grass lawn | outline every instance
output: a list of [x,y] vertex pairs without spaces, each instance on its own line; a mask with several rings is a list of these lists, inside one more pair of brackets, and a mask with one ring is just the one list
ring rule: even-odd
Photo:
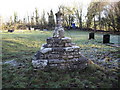
[[[2,62],[4,63],[5,61],[16,60],[16,61],[25,64],[23,65],[18,67],[16,66],[12,66],[8,64],[3,64],[2,67],[2,84],[3,88],[54,88],[69,87],[88,88],[113,88],[118,87],[118,78],[119,72],[118,74],[119,67],[115,68],[111,68],[101,67],[103,64],[98,63],[99,56],[100,57],[104,57],[104,59],[108,58],[112,58],[110,60],[112,61],[116,59],[120,58],[120,55],[115,52],[118,52],[118,48],[113,47],[100,43],[101,41],[102,43],[102,34],[96,34],[95,36],[96,40],[88,40],[88,36],[89,32],[77,31],[67,31],[65,32],[65,36],[73,38],[72,39],[72,41],[81,47],[81,53],[92,60],[98,64],[92,64],[88,66],[85,70],[71,70],[73,71],[67,70],[58,70],[54,68],[55,69],[41,70],[36,70],[32,67],[31,62],[33,56],[40,48],[42,44],[46,43],[46,38],[52,36],[52,31],[29,31],[23,30],[25,31],[16,31],[12,33],[9,33],[5,31],[1,33],[2,37]],[[119,36],[112,35],[110,43],[117,43],[118,38],[115,38]],[[110,57],[105,57],[106,53],[108,53]],[[107,64],[110,64],[111,62],[107,62]],[[116,63],[114,62],[113,61],[112,64],[115,63],[116,66]]]

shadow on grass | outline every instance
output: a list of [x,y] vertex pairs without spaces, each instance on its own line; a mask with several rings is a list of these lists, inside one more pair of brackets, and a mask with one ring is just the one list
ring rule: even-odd
[[89,64],[87,68],[83,70],[77,69],[70,70],[68,69],[62,69],[53,68],[49,68],[42,70],[37,70],[33,68],[30,62],[28,62],[25,66],[17,67],[11,67],[8,65],[3,65],[3,88],[117,88],[118,86],[118,80],[116,78],[112,77],[111,76],[112,71],[110,72],[106,72],[106,70],[102,69],[97,65],[93,64]]

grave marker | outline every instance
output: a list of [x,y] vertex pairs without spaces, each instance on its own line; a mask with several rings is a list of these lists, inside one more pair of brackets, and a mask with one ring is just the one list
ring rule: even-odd
[[8,30],[8,32],[14,32],[14,30]]
[[109,34],[105,34],[104,36],[103,34],[103,43],[110,43],[110,35]]
[[94,33],[89,33],[89,39],[94,39]]

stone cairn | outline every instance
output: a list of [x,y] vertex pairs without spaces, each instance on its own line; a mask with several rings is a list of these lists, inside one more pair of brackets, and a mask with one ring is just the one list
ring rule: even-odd
[[56,25],[53,35],[53,37],[51,37],[47,38],[46,42],[48,43],[42,45],[41,49],[36,53],[32,61],[33,67],[42,69],[48,66],[49,67],[55,67],[64,69],[65,68],[82,68],[82,69],[86,67],[87,66],[87,62],[88,60],[82,55],[81,55],[80,51],[80,47],[75,45],[75,44],[71,42],[71,38],[67,37],[64,36],[64,28],[62,26],[62,14],[60,11],[54,15],[56,15]]

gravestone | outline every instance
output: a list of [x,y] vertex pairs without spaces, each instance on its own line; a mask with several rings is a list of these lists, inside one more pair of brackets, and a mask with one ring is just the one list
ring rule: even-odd
[[71,42],[71,38],[67,37],[64,36],[64,28],[62,26],[62,14],[60,11],[54,15],[56,15],[56,26],[53,33],[53,37],[48,37],[46,40],[46,44],[43,44],[41,48],[35,55],[32,61],[33,66],[36,68],[44,69],[44,68],[48,66],[49,67],[55,67],[64,69],[65,68],[78,68],[82,69],[86,67],[87,65],[88,58],[87,60],[80,52],[80,47]]
[[103,43],[110,43],[110,35],[109,34],[105,34],[104,36],[103,34]]
[[89,33],[89,39],[94,39],[94,33]]
[[14,32],[14,30],[8,30],[8,32]]

